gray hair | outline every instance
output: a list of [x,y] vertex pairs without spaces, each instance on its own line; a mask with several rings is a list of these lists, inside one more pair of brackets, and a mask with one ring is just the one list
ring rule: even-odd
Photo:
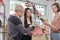
[[20,11],[18,10],[23,10],[23,6],[22,5],[18,5],[16,4],[15,8],[15,12]]

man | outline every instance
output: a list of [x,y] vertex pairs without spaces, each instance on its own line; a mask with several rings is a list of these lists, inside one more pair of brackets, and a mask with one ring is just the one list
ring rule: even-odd
[[23,25],[20,18],[22,17],[24,13],[24,9],[23,6],[19,5],[18,4],[15,8],[15,14],[10,16],[8,19],[8,26],[7,30],[9,37],[13,38],[15,40],[22,40],[22,37],[24,33],[28,33],[34,29],[34,26],[27,28],[23,27]]

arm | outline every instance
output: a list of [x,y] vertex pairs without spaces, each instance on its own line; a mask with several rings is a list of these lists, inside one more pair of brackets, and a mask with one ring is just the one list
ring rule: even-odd
[[34,27],[25,28],[22,23],[21,20],[14,16],[10,16],[12,17],[9,17],[8,21],[13,24],[14,24],[17,29],[18,30],[22,33],[28,33],[34,29]]
[[22,33],[28,33],[34,29],[34,27],[32,27],[26,28],[22,26],[24,25],[20,24],[18,26],[17,24],[17,29]]
[[59,27],[56,25],[45,23],[47,26],[52,27],[50,28],[54,31],[58,31],[60,28],[60,27]]
[[44,24],[50,27],[52,27],[50,28],[54,31],[58,31],[60,28],[58,24],[54,23],[49,24],[47,20],[41,19]]

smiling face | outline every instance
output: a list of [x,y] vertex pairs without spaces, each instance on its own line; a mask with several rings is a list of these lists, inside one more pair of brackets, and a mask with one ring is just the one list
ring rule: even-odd
[[27,12],[27,17],[31,17],[31,10],[28,9]]
[[20,16],[18,17],[22,17],[24,13],[23,10],[20,10],[16,13]]
[[24,9],[22,5],[18,5],[15,7],[15,11],[19,17],[22,17],[24,13]]
[[52,11],[55,13],[57,13],[58,9],[54,4],[52,7]]
[[56,13],[60,11],[60,5],[58,3],[54,3],[52,6],[52,10],[55,14]]

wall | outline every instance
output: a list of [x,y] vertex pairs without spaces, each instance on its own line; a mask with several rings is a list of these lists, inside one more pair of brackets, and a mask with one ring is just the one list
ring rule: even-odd
[[[51,22],[51,21],[53,14],[51,7],[51,6],[54,2],[54,0],[48,0],[50,1],[42,0],[31,0],[29,1],[34,2],[40,4],[47,5],[46,12],[47,10],[46,15],[47,17],[49,22]],[[60,0],[57,0],[58,3],[60,3]]]
[[[40,4],[47,5],[46,12],[47,10],[46,15],[47,16],[49,17],[47,17],[50,22],[52,20],[49,20],[53,17],[52,16],[51,6],[53,2],[52,0],[48,1],[44,0],[29,0],[29,1]],[[7,19],[9,17],[10,5],[10,0],[4,0],[5,6],[6,6],[5,11],[7,12],[5,12]],[[60,0],[58,0],[56,1],[60,3]],[[16,1],[18,0],[13,0]]]
[[52,5],[51,1],[41,0],[29,0],[31,1],[39,4],[46,5],[47,5],[46,10],[46,19],[47,17],[49,22],[50,20],[51,16],[50,18],[51,8],[51,3]]

